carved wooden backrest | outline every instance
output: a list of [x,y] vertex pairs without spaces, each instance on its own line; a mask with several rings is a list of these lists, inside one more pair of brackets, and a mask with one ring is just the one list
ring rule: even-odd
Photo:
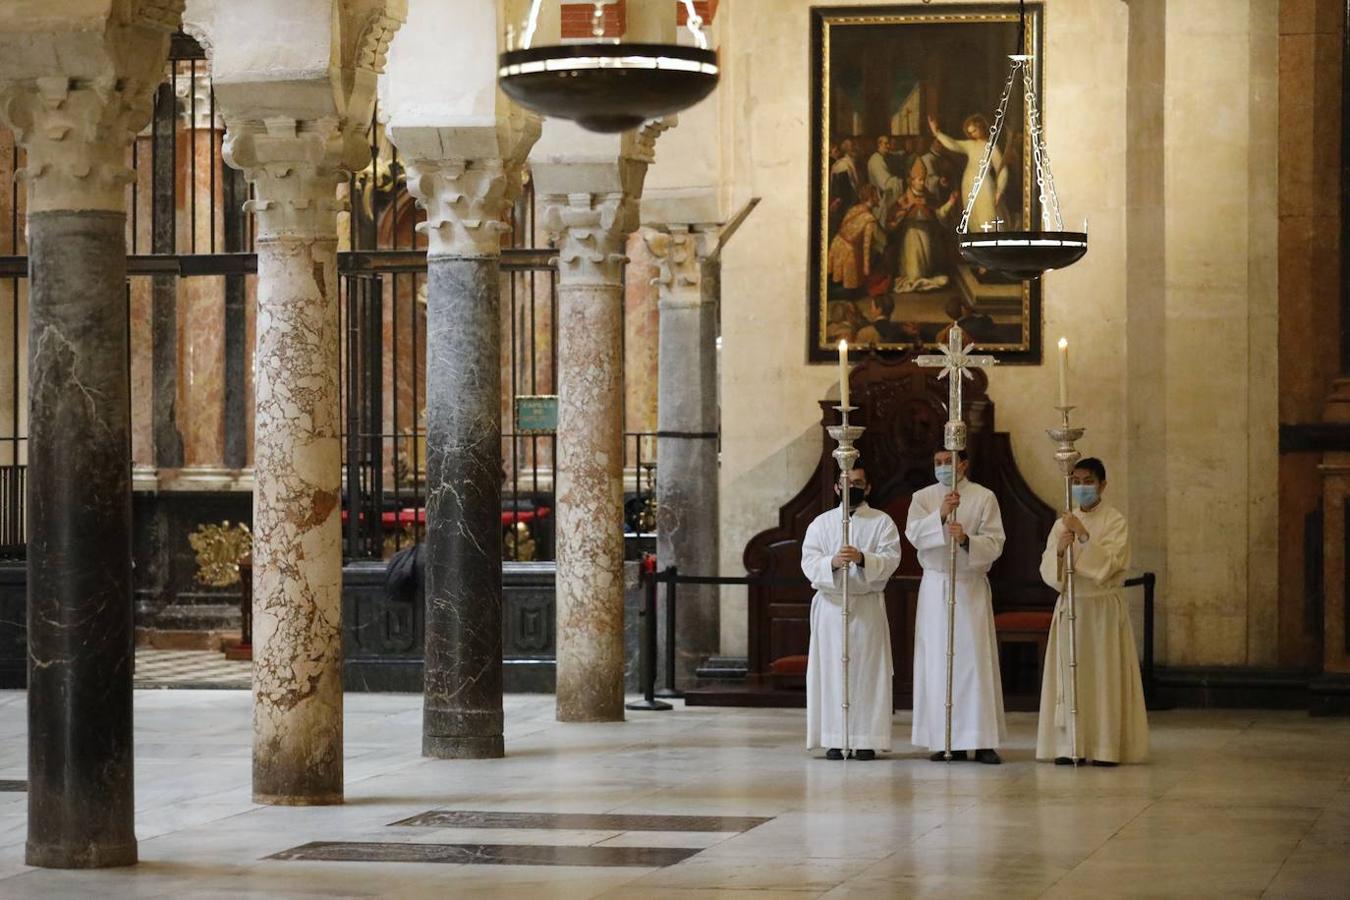
[[[891,361],[868,357],[850,375],[850,397],[859,410],[852,416],[867,429],[857,444],[872,487],[870,504],[889,513],[903,532],[912,493],[934,482],[932,455],[940,447],[947,414],[947,384],[931,369],[919,368],[910,355]],[[753,584],[749,591],[749,671],[763,674],[775,658],[806,653],[809,642],[809,604],[813,592],[800,569],[801,544],[810,521],[837,502],[833,489],[839,473],[831,454],[835,446],[824,428],[839,421],[834,401],[820,401],[822,449],[818,464],[805,485],[779,511],[779,524],[752,537],[742,558],[749,574],[798,580],[798,585]],[[1033,493],[1016,467],[1008,435],[994,431],[994,406],[987,394],[987,375],[978,369],[964,391],[973,479],[993,490],[999,502],[1007,538],[1004,553],[990,572],[996,609],[1052,609],[1056,595],[1039,580],[1039,561],[1056,513]],[[914,549],[905,541],[901,568],[886,591],[897,675],[897,698],[908,687],[911,664],[913,600],[920,571]]]

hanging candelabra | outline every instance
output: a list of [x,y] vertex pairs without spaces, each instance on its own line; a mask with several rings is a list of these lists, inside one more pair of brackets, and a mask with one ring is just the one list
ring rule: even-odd
[[[1078,261],[1087,251],[1087,232],[1065,231],[1047,150],[1036,95],[1035,56],[1026,52],[1026,13],[1024,2],[1019,4],[1020,20],[1018,53],[1009,56],[1010,69],[987,141],[958,228],[958,246],[963,257],[980,267],[1024,279],[1038,277],[1048,270],[1064,268]],[[1010,100],[1017,87],[1020,74],[1027,134],[1035,176],[1040,222],[1040,229],[1002,231],[999,220],[974,223],[978,230],[971,231],[971,216],[981,191],[986,189],[998,140],[1003,128]]]
[[504,93],[521,105],[543,115],[574,120],[582,127],[596,132],[619,132],[636,128],[644,122],[687,109],[711,93],[719,81],[718,53],[710,49],[692,0],[684,0],[686,23],[696,46],[659,43],[623,43],[604,39],[604,1],[596,0],[592,41],[536,47],[532,45],[543,0],[533,0],[522,34],[521,48],[510,47],[499,58],[498,82]]

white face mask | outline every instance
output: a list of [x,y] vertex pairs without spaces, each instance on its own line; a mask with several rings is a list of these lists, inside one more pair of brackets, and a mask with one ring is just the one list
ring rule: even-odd
[[953,486],[954,482],[954,466],[950,464],[939,464],[934,466],[935,476],[939,484],[949,487]]

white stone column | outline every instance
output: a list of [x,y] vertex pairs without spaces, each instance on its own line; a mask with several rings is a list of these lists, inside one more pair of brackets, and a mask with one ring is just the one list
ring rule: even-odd
[[253,184],[255,197],[246,207],[255,215],[258,270],[255,370],[255,463],[253,569],[253,794],[256,802],[285,805],[334,804],[343,800],[341,592],[342,588],[336,188],[349,171],[368,160],[366,141],[376,83],[392,35],[405,14],[406,4],[392,0],[303,1],[241,0],[219,5],[193,0],[187,17],[211,37],[216,97],[226,123],[224,158]]
[[133,177],[125,162],[134,135],[148,119],[182,3],[85,4],[82,10],[28,2],[0,4],[0,116],[27,153],[26,168],[15,174],[26,183],[29,273],[28,603],[28,832],[25,859],[29,865],[58,868],[89,868],[135,864],[138,856],[134,825],[132,685],[134,633],[131,582],[131,487],[128,316],[126,288],[126,187]]
[[232,124],[226,140],[226,160],[246,173],[257,198],[248,202],[257,223],[258,278],[255,365],[255,478],[253,542],[254,742],[254,797],[257,802],[289,804],[339,803],[342,799],[341,567],[336,198],[342,137],[335,120],[304,122],[276,117],[263,125]]
[[621,721],[623,717],[623,377],[622,338],[623,268],[627,238],[639,226],[639,201],[647,168],[654,158],[654,139],[671,124],[663,120],[622,135],[613,157],[558,154],[533,166],[546,229],[558,236],[558,314],[557,551],[557,714],[559,721]]

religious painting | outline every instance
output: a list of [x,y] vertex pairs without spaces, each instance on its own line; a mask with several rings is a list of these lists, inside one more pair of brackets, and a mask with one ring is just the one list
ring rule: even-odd
[[[1024,281],[970,264],[958,253],[957,231],[972,191],[1020,35],[1016,5],[916,5],[812,9],[812,146],[808,356],[813,362],[834,359],[839,339],[888,355],[937,346],[956,321],[979,347],[1005,363],[1041,362],[1041,300],[1039,280]],[[1039,208],[1019,74],[987,173],[970,207],[969,232],[1035,227]],[[1040,106],[1041,4],[1028,4],[1026,51],[1038,55],[1034,82]]]

